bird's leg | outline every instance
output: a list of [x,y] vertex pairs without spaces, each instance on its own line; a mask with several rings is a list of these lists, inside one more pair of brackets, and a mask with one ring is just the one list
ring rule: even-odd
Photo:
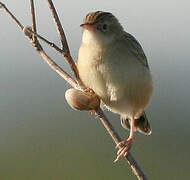
[[133,115],[130,122],[130,134],[127,140],[121,141],[121,142],[117,144],[116,148],[120,148],[119,149],[117,153],[117,157],[114,162],[118,162],[123,156],[126,156],[132,145],[133,139],[134,139],[135,125],[135,119]]

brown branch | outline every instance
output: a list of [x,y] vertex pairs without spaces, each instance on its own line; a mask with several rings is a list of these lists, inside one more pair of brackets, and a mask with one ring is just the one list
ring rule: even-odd
[[52,47],[58,52],[65,57],[66,55],[66,53],[62,51],[59,47],[52,42],[51,42],[45,38],[31,30],[32,29],[28,27],[24,27],[27,28],[27,32],[28,31],[32,34],[37,38],[38,38],[43,41],[47,44]]
[[4,9],[6,13],[10,16],[11,20],[12,18],[14,22],[15,20],[15,22],[19,27],[19,28],[23,29],[24,27],[17,19],[7,8],[8,7],[4,6],[6,5],[1,2],[0,3],[0,8]]
[[68,45],[64,31],[60,21],[57,13],[52,1],[51,0],[47,0],[48,4],[49,7],[53,17],[53,19],[56,25],[57,29],[59,35],[61,40],[62,46],[63,51],[69,54],[70,54],[69,46]]
[[63,72],[62,68],[57,65],[45,52],[38,41],[35,44],[36,48],[37,46],[37,51],[38,51],[40,55],[49,66],[55,71],[64,79],[73,87],[77,89],[81,89],[80,88],[75,80],[69,75],[64,71]]
[[33,47],[35,47],[37,51],[45,62],[56,72],[64,79],[73,87],[77,89],[81,89],[80,87],[74,79],[68,74],[58,65],[46,54],[38,40],[34,41],[33,42],[32,35],[30,27],[25,27],[23,30],[24,34],[29,38],[29,40]]
[[69,64],[73,73],[75,76],[78,83],[81,87],[83,86],[84,88],[84,85],[81,80],[79,74],[78,70],[74,61],[73,62],[73,58],[71,57],[69,48],[65,34],[62,26],[57,13],[52,1],[51,0],[47,0],[48,5],[50,9],[52,16],[57,28],[58,33],[60,37],[62,44],[62,49],[64,53],[65,51],[65,55],[64,56],[67,61]]
[[[116,145],[121,141],[121,139],[117,132],[116,132],[111,124],[103,112],[102,109],[98,109],[97,111],[96,109],[96,112],[101,121],[103,125],[106,129],[108,133],[109,133]],[[148,180],[146,176],[141,168],[133,156],[129,151],[128,153],[125,157],[127,160],[133,172],[137,177],[140,180]]]
[[[16,18],[6,7],[3,3],[0,2],[0,8],[3,8],[8,14],[23,31],[24,31],[25,35],[27,35],[30,40],[31,44],[36,48],[40,55],[49,66],[55,71],[63,78],[73,87],[80,90],[81,86],[70,76],[60,67],[47,55],[40,44],[37,40],[35,42],[31,35],[31,34],[36,37],[40,37],[40,35],[37,35],[35,27],[35,22],[33,0],[31,0],[31,7],[33,26],[33,31],[30,30],[30,28],[22,28],[24,27]],[[121,140],[121,139],[110,123],[105,115],[101,109],[99,108],[96,112],[96,113],[100,119],[103,125],[106,129],[116,144],[118,144]],[[125,157],[130,165],[132,170],[139,180],[147,180],[146,176],[134,158],[130,152]],[[55,8],[53,8],[52,13],[53,13],[53,17],[58,17],[56,11],[55,13]],[[66,58],[70,58],[70,60],[74,62],[71,57],[69,52],[67,56],[63,56]],[[50,45],[52,43],[45,39],[40,38]],[[53,5],[52,1],[48,0],[49,6]],[[61,32],[60,35],[61,37],[64,36],[64,31],[63,34]],[[84,88],[84,87],[85,86],[81,87]],[[58,22],[59,25],[61,26]],[[53,44],[52,47],[54,46]]]
[[53,43],[47,40],[41,36],[36,33],[36,25],[35,12],[33,0],[30,0],[31,8],[32,19],[33,29],[33,39],[34,41],[37,40],[37,36],[38,37],[45,42],[55,49],[64,56],[67,62],[70,66],[72,71],[75,76],[78,83],[81,87],[84,86],[79,76],[78,70],[75,63],[72,58],[70,54],[70,53],[67,41],[62,27],[56,11],[52,2],[53,1],[48,1],[49,7],[53,16],[54,21],[56,24],[57,29],[62,43],[63,48],[62,50],[57,46]]
[[[36,24],[35,11],[34,4],[33,0],[30,0],[30,4],[32,17],[32,29],[35,34],[37,31]],[[32,36],[34,43],[37,39],[37,38],[33,33],[33,38]]]
[[54,21],[56,24],[57,30],[61,40],[63,48],[62,50],[57,46],[53,43],[49,41],[41,36],[37,34],[36,25],[35,13],[34,4],[33,0],[30,0],[31,11],[32,19],[32,27],[33,31],[30,30],[30,28],[26,29],[33,33],[33,37],[34,43],[37,39],[37,37],[38,37],[52,47],[57,50],[60,54],[64,56],[67,62],[70,66],[72,71],[75,76],[77,81],[81,88],[84,88],[84,86],[79,76],[78,70],[75,63],[72,58],[70,54],[70,53],[67,41],[62,27],[58,16],[52,1],[47,0],[48,2],[49,7],[51,11]]

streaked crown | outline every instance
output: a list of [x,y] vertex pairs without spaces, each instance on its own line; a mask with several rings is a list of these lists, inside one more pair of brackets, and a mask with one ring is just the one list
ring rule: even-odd
[[92,12],[86,15],[85,19],[83,21],[84,24],[93,24],[102,20],[106,18],[112,18],[116,19],[111,13],[107,12],[99,11],[95,11],[97,12]]

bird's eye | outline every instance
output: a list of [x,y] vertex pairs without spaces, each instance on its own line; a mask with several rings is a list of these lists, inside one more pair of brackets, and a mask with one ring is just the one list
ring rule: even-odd
[[103,31],[106,31],[107,29],[107,24],[103,24],[102,27]]
[[108,28],[107,24],[99,24],[97,27],[98,30],[102,32],[106,32]]

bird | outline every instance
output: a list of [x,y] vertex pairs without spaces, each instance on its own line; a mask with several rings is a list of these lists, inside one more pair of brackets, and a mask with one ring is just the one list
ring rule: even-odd
[[101,99],[101,103],[109,110],[112,112],[120,115],[121,124],[125,129],[129,129],[130,133],[128,138],[120,142],[115,146],[118,148],[117,156],[114,162],[119,161],[122,157],[126,156],[129,151],[130,150],[134,140],[134,134],[136,130],[146,135],[150,135],[152,131],[148,120],[144,110],[149,103],[153,92],[153,84],[152,75],[146,56],[140,43],[130,33],[126,32],[116,17],[111,12],[95,11],[87,14],[80,26],[83,30],[82,37],[82,42],[78,52],[77,68],[82,82],[85,86],[89,88]]

